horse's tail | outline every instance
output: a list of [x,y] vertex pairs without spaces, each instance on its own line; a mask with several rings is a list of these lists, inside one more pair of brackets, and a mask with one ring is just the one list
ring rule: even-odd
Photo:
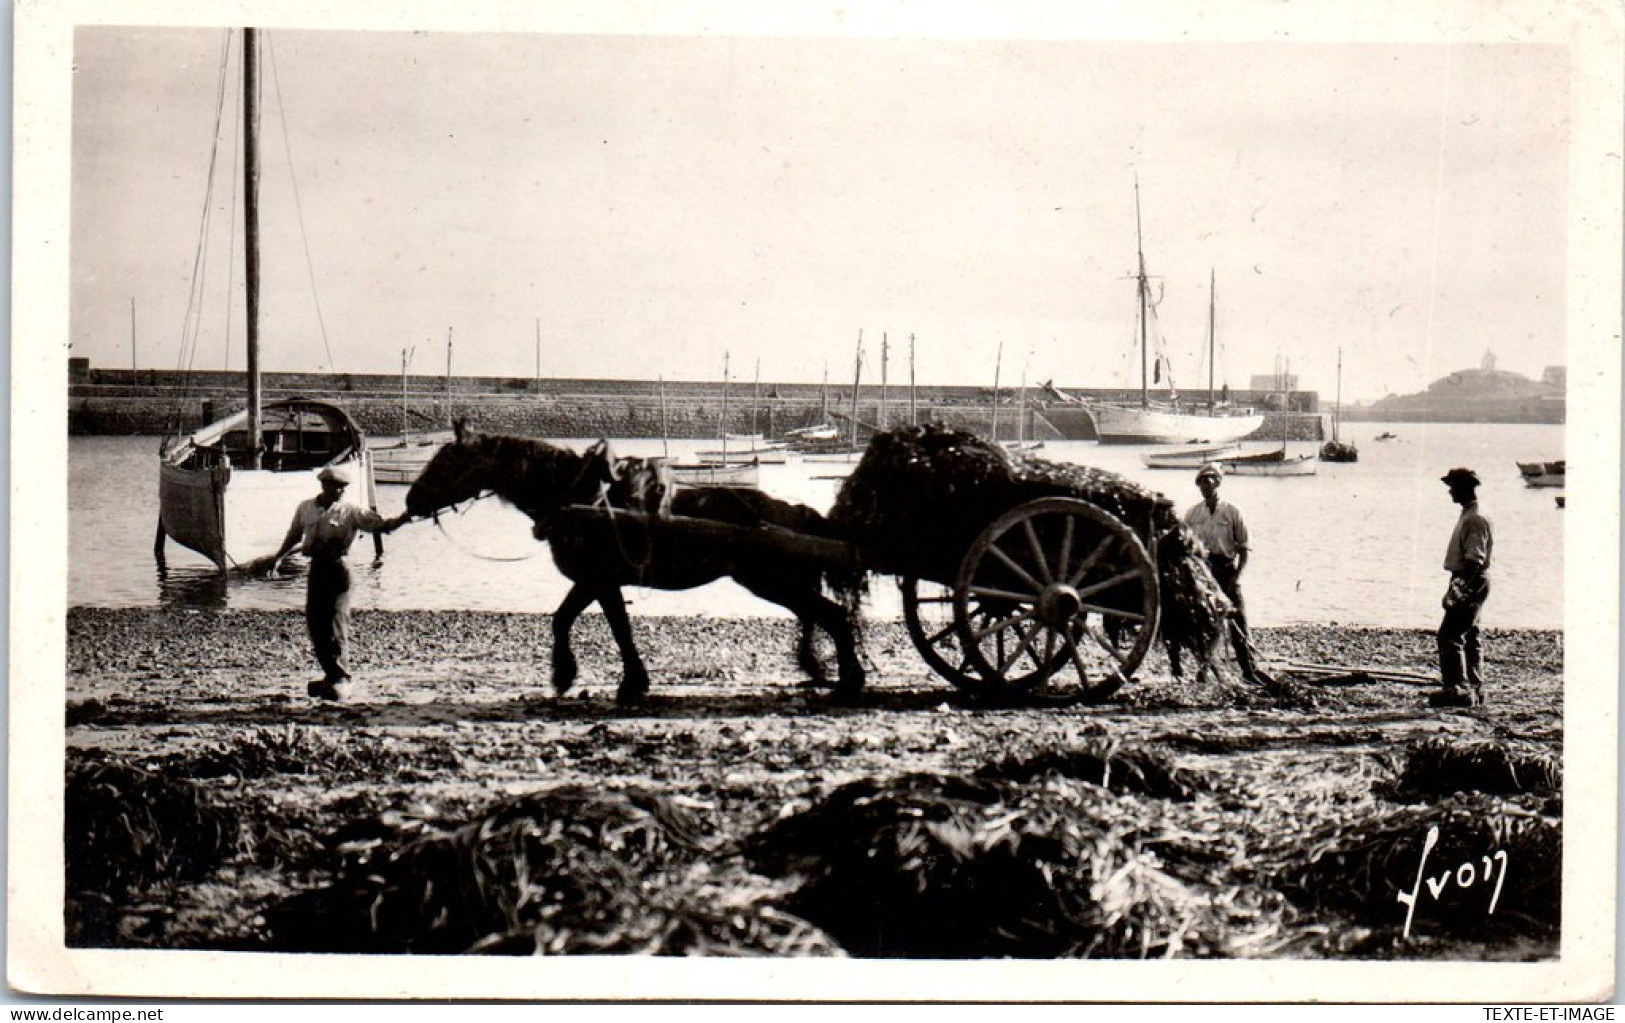
[[869,595],[869,573],[855,565],[844,564],[825,567],[822,572],[824,585],[831,591],[842,608],[855,639],[861,647],[864,618],[863,611]]

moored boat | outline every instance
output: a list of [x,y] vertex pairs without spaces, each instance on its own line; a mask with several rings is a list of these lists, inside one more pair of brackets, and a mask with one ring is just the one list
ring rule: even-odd
[[[353,481],[342,500],[369,508],[377,505],[371,453],[364,433],[349,414],[333,403],[307,398],[291,398],[267,403],[262,401],[259,351],[258,102],[260,93],[256,31],[244,28],[241,47],[243,224],[246,303],[247,389],[246,408],[184,436],[165,439],[159,454],[159,517],[153,551],[161,571],[166,567],[165,544],[167,538],[210,559],[222,573],[275,553],[298,503],[318,492],[317,472],[328,467],[344,469]],[[209,166],[217,166],[224,141],[219,119]],[[375,551],[382,553],[382,540],[374,535]]]
[[667,463],[674,481],[682,485],[717,487],[758,487],[760,477],[758,462],[726,463],[695,462],[691,463]]
[[1311,476],[1317,473],[1317,462],[1313,455],[1288,455],[1283,449],[1256,455],[1245,455],[1222,460],[1220,463],[1227,474],[1242,476],[1283,477]]
[[1530,487],[1560,487],[1566,484],[1566,459],[1541,462],[1518,462],[1517,466],[1526,485]]
[[372,458],[373,476],[377,484],[410,484],[440,449],[452,439],[452,431],[439,431],[430,434],[399,438],[376,438],[369,441],[369,448]]
[[1170,451],[1149,452],[1141,456],[1142,462],[1148,468],[1159,469],[1198,469],[1205,464],[1241,455],[1240,443],[1230,443],[1202,446]]
[[1340,439],[1339,426],[1341,407],[1341,368],[1342,354],[1339,348],[1338,355],[1337,392],[1336,404],[1332,421],[1333,426],[1332,437],[1322,445],[1319,454],[1320,461],[1343,463],[1358,462],[1358,450],[1353,442],[1345,442]]
[[[1094,402],[1086,405],[1101,443],[1182,444],[1217,444],[1238,441],[1257,431],[1264,423],[1264,417],[1252,410],[1216,400],[1213,366],[1216,333],[1215,318],[1214,275],[1210,273],[1209,360],[1208,396],[1205,405],[1180,404],[1175,394],[1166,402],[1152,402],[1149,397],[1148,367],[1150,322],[1155,316],[1156,305],[1151,300],[1143,244],[1139,243],[1137,275],[1139,341],[1141,368],[1140,400],[1136,406]],[[1137,242],[1140,237],[1139,189],[1136,181],[1136,220]],[[1159,353],[1156,357],[1159,375],[1167,360]],[[1171,368],[1167,386],[1173,391]]]
[[[296,504],[318,492],[317,472],[326,467],[344,468],[358,484],[345,492],[343,500],[366,507],[376,506],[376,496],[371,458],[363,431],[341,407],[314,399],[294,398],[268,403],[259,410],[258,445],[251,444],[247,408],[179,439],[168,439],[161,450],[159,469],[159,521],[154,553],[162,567],[166,538],[207,557],[223,573],[275,552],[286,531]],[[253,465],[257,448],[259,465]]]

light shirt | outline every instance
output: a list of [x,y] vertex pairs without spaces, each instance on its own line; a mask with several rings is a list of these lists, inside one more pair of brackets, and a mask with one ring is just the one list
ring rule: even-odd
[[1187,512],[1184,521],[1202,541],[1210,554],[1220,554],[1233,559],[1240,551],[1249,549],[1249,535],[1241,514],[1235,506],[1220,500],[1211,511],[1205,500],[1197,504]]
[[319,559],[336,559],[344,557],[359,530],[377,531],[386,521],[377,513],[341,499],[326,507],[322,506],[319,498],[309,498],[297,507],[286,538],[300,537],[299,550],[308,557]]
[[1466,569],[1468,562],[1478,562],[1486,573],[1490,566],[1493,543],[1492,528],[1489,520],[1478,512],[1478,503],[1474,501],[1464,505],[1449,540],[1443,566],[1447,571],[1456,572]]

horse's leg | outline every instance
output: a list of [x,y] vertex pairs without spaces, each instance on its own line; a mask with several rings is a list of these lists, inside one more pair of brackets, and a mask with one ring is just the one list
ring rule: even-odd
[[598,591],[596,597],[605,614],[606,620],[621,652],[623,664],[623,677],[617,693],[617,702],[625,707],[636,704],[647,694],[650,684],[646,669],[637,650],[623,596],[619,586],[611,584]]
[[816,649],[813,623],[805,618],[798,618],[798,628],[799,634],[796,654],[797,664],[808,675],[807,686],[827,687],[829,683],[824,664]]
[[746,574],[735,576],[736,581],[757,596],[783,606],[797,615],[805,631],[812,625],[822,628],[832,639],[836,647],[838,668],[837,695],[848,698],[856,696],[865,684],[865,671],[857,651],[856,635],[846,609],[823,595],[818,577],[792,574],[789,579]]
[[570,633],[576,620],[594,598],[580,583],[572,586],[554,613],[552,625],[554,642],[553,651],[552,682],[555,693],[562,694],[570,689],[577,677],[578,667],[570,643]]

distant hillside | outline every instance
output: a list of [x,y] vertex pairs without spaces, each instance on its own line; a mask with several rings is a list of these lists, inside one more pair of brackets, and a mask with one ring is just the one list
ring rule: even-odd
[[1525,422],[1560,423],[1565,421],[1565,390],[1561,385],[1534,380],[1516,373],[1490,368],[1457,370],[1433,382],[1424,392],[1388,396],[1363,409],[1349,409],[1344,414],[1345,418],[1384,421],[1492,422]]

